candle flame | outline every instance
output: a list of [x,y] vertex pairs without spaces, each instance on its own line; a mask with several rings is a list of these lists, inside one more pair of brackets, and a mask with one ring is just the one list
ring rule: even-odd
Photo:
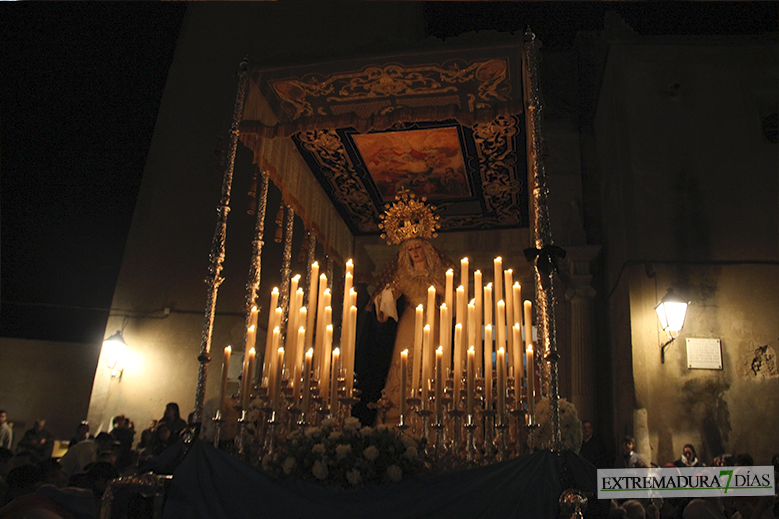
[[226,354],[231,352],[231,346],[228,345],[225,349]]
[[347,265],[352,266],[353,264],[353,263],[352,259],[349,259],[346,263]]
[[254,347],[253,347],[249,350],[249,354],[251,355],[255,355],[256,352]]
[[313,348],[309,348],[309,349],[306,353],[306,357],[310,358],[313,357],[314,351],[314,349]]
[[294,280],[298,280],[299,281],[301,277],[300,274],[295,275],[292,279]]
[[470,346],[468,350],[469,355],[470,354],[474,354],[475,352],[475,348],[474,346]]
[[409,351],[410,350],[406,349],[402,351],[401,352],[401,356],[408,356]]
[[283,354],[285,350],[284,351],[284,347],[279,347],[277,351],[277,353]]
[[431,325],[427,324],[424,326],[424,330],[429,331],[430,331],[430,326]]
[[340,355],[340,348],[336,347],[333,351],[333,354],[336,355]]
[[313,267],[317,267],[319,266],[317,261],[314,261],[311,266]]
[[272,290],[272,294],[277,294],[279,293],[279,289],[278,287],[274,287]]
[[520,282],[516,281],[513,286],[513,287],[517,288],[521,288]]
[[333,326],[332,324],[329,324],[326,326],[326,330],[332,332],[333,330]]
[[498,353],[501,354],[505,354],[505,352],[504,347],[500,347],[498,350]]
[[250,333],[251,332],[254,332],[256,328],[257,327],[253,324],[251,325],[250,325],[248,329]]
[[436,349],[436,353],[437,355],[440,354],[442,355],[443,353],[443,346],[440,346]]
[[446,271],[446,274],[450,274],[453,275],[453,270],[454,269],[450,268]]

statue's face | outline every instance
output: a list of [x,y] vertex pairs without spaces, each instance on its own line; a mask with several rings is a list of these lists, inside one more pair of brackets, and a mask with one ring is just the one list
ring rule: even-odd
[[415,266],[425,263],[425,258],[424,249],[421,240],[409,240],[405,246],[410,258]]

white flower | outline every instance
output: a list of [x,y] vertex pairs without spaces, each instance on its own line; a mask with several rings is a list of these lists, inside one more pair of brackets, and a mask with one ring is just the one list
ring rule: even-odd
[[331,428],[336,426],[337,424],[336,420],[332,418],[327,418],[322,421],[321,426],[324,428]]
[[376,426],[376,431],[380,432],[384,432],[388,430],[390,428],[385,424],[380,424]]
[[387,469],[387,474],[390,480],[394,482],[400,481],[402,477],[402,470],[399,466],[392,464]]
[[410,460],[416,459],[418,455],[418,451],[417,451],[416,447],[408,447],[402,456]]
[[361,424],[359,419],[355,417],[350,416],[344,420],[343,430],[349,432],[357,431],[360,427]]
[[346,472],[346,478],[349,483],[354,486],[358,485],[362,480],[360,472],[356,469],[352,469]]
[[359,430],[359,434],[363,437],[367,437],[371,435],[373,432],[373,428],[366,426],[364,426]]
[[334,441],[336,441],[342,437],[342,433],[339,431],[333,431],[329,436],[329,440]]
[[312,448],[312,453],[317,454],[324,454],[326,451],[325,447],[323,443],[316,443]]
[[296,462],[295,458],[291,457],[287,457],[284,461],[282,465],[282,469],[285,475],[289,475],[295,467],[296,466]]
[[312,471],[313,475],[318,479],[322,480],[328,477],[328,470],[327,465],[318,460],[313,463]]
[[351,445],[345,444],[337,444],[335,451],[338,460],[342,459],[351,453],[352,449]]
[[363,455],[367,460],[372,461],[379,457],[379,453],[380,455],[378,448],[373,445],[369,446],[363,450]]
[[319,427],[310,427],[305,430],[305,435],[307,438],[311,438],[321,433],[319,432],[321,431]]

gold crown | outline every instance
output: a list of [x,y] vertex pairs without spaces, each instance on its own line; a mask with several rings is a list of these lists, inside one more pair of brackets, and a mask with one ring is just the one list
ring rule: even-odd
[[435,207],[426,203],[426,198],[422,197],[421,201],[417,200],[414,193],[407,191],[402,191],[395,196],[395,202],[388,206],[385,212],[381,217],[382,221],[379,226],[382,231],[381,237],[391,245],[400,244],[405,240],[417,238],[432,238],[437,237],[436,231],[440,226],[438,216],[434,214]]

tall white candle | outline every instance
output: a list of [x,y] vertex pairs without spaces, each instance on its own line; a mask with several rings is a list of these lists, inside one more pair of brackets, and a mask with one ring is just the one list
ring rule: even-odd
[[279,295],[279,291],[278,287],[274,287],[271,292],[271,296],[268,315],[268,322],[266,332],[266,344],[263,359],[263,381],[270,379],[270,367],[274,350],[272,348],[272,332],[275,326],[275,309],[277,308]]
[[[488,325],[493,325],[492,315],[493,315],[492,287],[492,283],[490,283],[484,287],[484,328]],[[478,372],[483,373],[482,360],[481,354],[476,357],[476,359]]]
[[506,408],[506,388],[507,370],[505,350],[502,347],[497,350],[497,405],[498,423],[503,425]]
[[462,354],[463,350],[462,323],[455,324],[454,341],[454,365],[453,369],[454,377],[454,407],[458,409],[460,402],[461,383],[463,374]]
[[515,323],[512,328],[512,332],[515,352],[514,361],[514,384],[516,401],[515,405],[518,410],[520,407],[521,389],[523,385],[523,373],[524,369],[523,364],[522,345],[520,323]]
[[496,317],[497,321],[496,328],[496,338],[495,351],[503,346],[505,351],[506,339],[505,302],[501,300],[497,304],[497,312]]
[[[300,395],[302,374],[303,370],[304,350],[306,335],[305,326],[300,326],[297,333],[296,350],[300,359],[296,359],[296,364],[294,368],[293,393],[293,405],[297,405]],[[305,316],[303,313],[305,306],[301,310],[301,314],[302,322],[305,322]]]
[[474,296],[476,317],[475,326],[475,334],[477,343],[475,345],[479,350],[481,349],[483,314],[483,295],[482,274],[480,270],[476,270],[474,273]]
[[[348,269],[345,275],[344,292],[342,303],[342,315],[341,338],[341,348],[343,351],[343,347],[347,341],[344,339],[347,337],[349,328],[349,310],[351,299],[350,294],[353,284],[353,275]],[[342,355],[346,355],[348,352],[341,351]]]
[[322,361],[324,353],[324,336],[325,328],[324,317],[325,301],[324,294],[327,289],[327,277],[324,273],[319,276],[319,286],[318,288],[315,336],[314,369],[314,378],[319,380],[321,371]]
[[424,406],[425,408],[428,397],[429,383],[431,376],[431,365],[432,361],[430,353],[432,351],[431,334],[431,330],[430,326],[426,324],[423,330],[423,342],[422,349],[423,353],[422,366],[422,375],[421,394],[423,408]]
[[279,347],[277,350],[276,360],[275,361],[274,388],[272,400],[272,411],[276,420],[278,420],[276,413],[278,412],[281,398],[281,392],[282,372],[285,352],[283,347]]
[[514,317],[513,302],[513,291],[512,287],[513,283],[513,272],[511,268],[504,271],[504,281],[505,295],[504,299],[505,305],[505,321],[506,327],[505,334],[507,346],[506,347],[506,353],[508,360],[508,367],[513,368],[514,351],[513,348],[513,335],[511,332],[511,328],[514,324],[513,315]]
[[484,377],[485,409],[491,409],[492,397],[492,355],[493,351],[492,338],[493,334],[492,325],[486,325],[485,328],[484,355]]
[[330,411],[332,416],[336,415],[338,403],[338,383],[340,351],[340,348],[335,348],[332,353],[331,372],[330,403],[331,409]]
[[435,414],[437,423],[442,423],[443,417],[443,382],[445,377],[443,363],[443,347],[439,346],[436,350],[435,369]]
[[268,392],[270,400],[273,401],[274,392],[276,387],[275,382],[277,375],[278,356],[277,351],[279,347],[280,337],[280,329],[277,325],[273,330],[272,334],[272,353],[269,367],[268,386]]
[[453,282],[453,269],[449,268],[446,272],[445,297],[444,301],[447,306],[450,310],[450,312],[453,307],[453,295],[454,291]]
[[468,305],[468,338],[467,347],[476,346],[476,328],[475,324],[476,318],[476,312],[475,303],[473,299]]
[[531,341],[527,346],[526,354],[527,358],[528,381],[527,400],[529,420],[529,425],[535,422],[534,416],[535,406],[535,367],[533,346]]
[[416,308],[415,321],[415,330],[413,351],[411,389],[416,392],[420,390],[421,386],[422,344],[423,346],[424,312],[423,305],[419,304]]
[[513,295],[513,316],[512,327],[516,322],[521,324],[522,320],[522,314],[523,310],[521,298],[521,286],[519,282],[515,282],[512,287]]
[[446,357],[449,357],[451,354],[451,349],[447,343],[447,333],[448,327],[444,324],[446,321],[446,317],[448,308],[444,302],[439,309],[439,340],[438,344],[441,346],[447,345],[446,352],[443,359],[445,369],[448,363]]
[[400,375],[401,382],[399,400],[399,409],[401,417],[405,420],[407,400],[407,381],[408,359],[409,350],[406,349],[400,352],[400,368],[401,372]]
[[304,362],[302,396],[302,401],[301,408],[305,414],[308,412],[310,397],[310,393],[312,365],[314,352],[314,348],[309,348],[306,352]]
[[305,348],[307,352],[312,346],[316,328],[315,327],[315,321],[317,316],[318,308],[317,304],[318,298],[318,289],[319,267],[318,262],[314,261],[311,265],[311,273],[309,281],[309,294],[307,308],[309,309],[305,326],[307,331]]
[[455,302],[456,306],[455,313],[455,323],[459,323],[463,324],[463,328],[466,329],[467,315],[467,304],[465,301],[464,288],[461,284],[456,290],[456,300]]
[[493,281],[494,299],[496,302],[503,299],[502,292],[503,281],[502,278],[503,274],[502,263],[502,258],[497,256],[494,260],[494,277]]
[[435,328],[435,316],[436,308],[435,301],[436,291],[435,287],[431,285],[428,289],[426,315],[426,325],[430,325],[431,333]]
[[357,310],[356,306],[350,306],[349,313],[350,314],[349,321],[348,339],[347,343],[349,348],[347,361],[345,367],[346,398],[351,398],[354,384],[354,368],[355,358],[356,336],[356,330]]
[[[297,304],[296,296],[299,286],[301,276],[298,274],[291,278],[289,298],[290,303],[289,305],[288,312],[287,335],[289,335],[291,331],[297,330],[297,326],[295,320],[297,319],[299,306],[296,306]],[[285,352],[287,355],[289,352]]]
[[469,259],[466,257],[461,259],[461,279],[460,277],[461,284],[464,288],[464,297],[465,301],[469,301],[469,282],[470,278],[469,271]]
[[475,385],[475,354],[474,347],[469,347],[467,354],[467,380],[466,410],[469,417],[474,415]]
[[321,373],[319,383],[320,394],[323,400],[323,405],[327,406],[329,401],[331,360],[332,352],[333,330],[332,324],[328,323],[325,327],[324,342],[324,356],[321,368]]

